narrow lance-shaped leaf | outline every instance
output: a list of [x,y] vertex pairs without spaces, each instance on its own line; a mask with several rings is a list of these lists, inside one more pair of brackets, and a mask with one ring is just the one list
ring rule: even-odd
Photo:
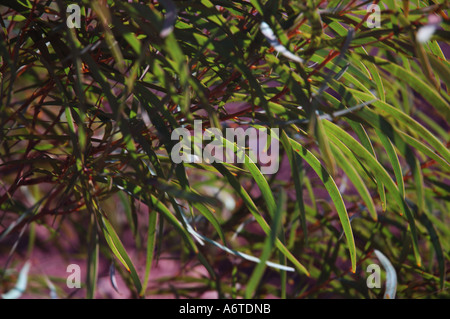
[[334,124],[328,121],[324,122],[325,129],[330,133],[329,138],[336,144],[341,141],[359,158],[365,162],[375,174],[377,174],[380,179],[384,184],[391,194],[396,200],[396,204],[400,208],[402,213],[406,215],[409,224],[414,253],[417,265],[421,266],[421,257],[419,251],[417,234],[414,217],[403,198],[397,187],[389,175],[376,159],[349,134]]
[[161,200],[158,199],[154,194],[150,194],[147,199],[147,195],[143,193],[143,189],[140,187],[131,183],[124,181],[115,180],[113,183],[118,189],[124,190],[135,198],[150,206],[162,215],[165,219],[169,221],[181,235],[185,241],[195,254],[198,250],[195,244],[182,224],[170,211],[164,204]]
[[[425,127],[408,115],[392,106],[384,102],[377,100],[372,103],[373,106],[375,106],[376,111],[381,113],[388,114],[394,118],[397,121],[406,127],[410,130],[421,136],[431,146],[435,148],[446,161],[450,163],[450,152],[446,146],[433,134]],[[357,98],[367,101],[372,100],[374,96],[348,88],[347,90]],[[364,113],[370,113],[371,111],[363,109],[359,112]]]
[[428,54],[428,57],[431,64],[434,70],[440,75],[447,86],[448,87],[450,87],[450,68],[448,62],[449,61],[439,59],[439,58],[431,54]]
[[409,135],[398,128],[391,125],[380,115],[375,113],[370,110],[366,109],[360,111],[357,115],[366,121],[372,126],[377,129],[384,132],[395,145],[397,149],[401,152],[403,156],[407,156],[406,155],[407,144],[413,148],[419,151],[425,155],[431,158],[441,165],[442,169],[448,171],[450,170],[450,164],[447,162],[429,146],[423,143],[417,139]]
[[55,285],[54,285],[51,281],[46,275],[45,280],[46,284],[50,291],[49,295],[51,299],[58,299],[58,296]]
[[[366,148],[366,150],[376,158],[376,154],[373,147],[372,143],[367,133],[362,124],[355,122],[351,120],[347,119],[350,125],[357,135],[360,140],[362,145]],[[380,197],[381,204],[382,206],[382,210],[385,211],[387,205],[386,201],[387,201],[385,192],[385,188],[383,184],[377,176],[378,175],[371,175],[376,182],[377,190]]]
[[120,294],[117,283],[117,280],[115,271],[115,267],[114,262],[111,262],[109,269],[109,274],[110,282],[113,288],[116,292]]
[[122,72],[125,68],[125,64],[123,56],[117,40],[116,40],[112,31],[110,27],[111,19],[111,13],[107,6],[98,1],[92,1],[92,8],[99,17],[103,27],[105,39],[109,49],[110,49],[113,56],[119,68]]
[[375,82],[377,90],[378,95],[379,97],[383,102],[386,101],[386,97],[385,90],[382,79],[379,73],[377,66],[374,64],[369,62],[367,68],[368,66],[369,71],[371,72],[372,78]]
[[147,236],[147,254],[146,258],[145,275],[144,280],[140,294],[142,296],[144,295],[147,288],[149,277],[153,259],[154,259],[154,255],[156,238],[157,216],[157,213],[149,211],[148,225]]
[[300,165],[301,158],[294,152],[287,136],[284,130],[282,130],[280,135],[280,139],[287,154],[290,165],[292,171],[292,175],[296,192],[296,199],[298,203],[299,215],[304,237],[307,243],[307,232],[306,217],[306,213],[304,205],[302,185],[302,174]]
[[377,130],[377,133],[387,153],[395,175],[397,183],[398,188],[400,192],[403,197],[405,196],[405,188],[403,180],[403,176],[398,157],[394,148],[391,141],[389,139],[382,131]]
[[397,288],[397,274],[392,264],[386,256],[378,250],[375,249],[374,252],[381,263],[385,269],[386,273],[386,286],[384,295],[384,299],[395,299],[396,292]]
[[430,239],[434,248],[438,262],[439,274],[439,281],[440,289],[444,289],[445,283],[446,271],[446,267],[444,253],[438,233],[430,219],[428,217],[429,213],[425,211],[419,215],[419,219],[421,223],[425,226],[430,236]]
[[263,34],[266,38],[270,45],[278,52],[284,56],[296,62],[301,63],[303,62],[303,59],[302,59],[289,51],[286,47],[281,44],[276,37],[273,31],[270,27],[266,22],[262,22],[260,26],[260,29]]
[[409,85],[426,99],[434,107],[440,112],[445,120],[450,120],[450,108],[449,104],[436,90],[436,89],[429,85],[424,81],[417,75],[403,67],[397,64],[391,62],[382,58],[374,57],[374,62],[382,68],[390,72],[400,80],[407,80]]
[[153,207],[167,219],[178,231],[183,237],[183,238],[192,250],[194,253],[198,253],[198,249],[192,239],[183,225],[170,211],[164,204],[164,203],[157,199],[154,195],[150,195],[150,201]]
[[28,273],[30,269],[31,265],[31,261],[27,261],[23,266],[19,273],[19,275],[15,286],[10,290],[4,294],[0,296],[4,299],[17,299],[21,297],[22,295],[26,290],[27,285],[28,281]]
[[[242,199],[252,215],[266,234],[266,235],[270,235],[270,228],[264,218],[262,217],[252,199],[239,182],[228,170],[223,164],[219,163],[213,163],[213,166],[228,180],[230,184],[237,193]],[[292,254],[284,245],[278,238],[275,243],[276,247],[287,257],[287,259],[293,263],[298,271],[307,275],[308,276],[310,275],[308,271]]]
[[317,119],[315,122],[314,131],[319,147],[323,160],[331,176],[335,176],[336,172],[336,164],[332,155],[331,152],[328,138],[324,131],[323,127],[322,120],[317,117]]
[[[248,156],[242,146],[238,145],[232,141],[228,140],[222,136],[218,136],[218,139],[227,147],[234,150],[238,157],[240,157],[244,164],[245,168],[249,171],[260,190],[266,203],[270,217],[271,216],[272,218],[276,209],[276,205],[274,197],[271,189],[269,184],[266,179],[252,159]],[[275,133],[272,134],[275,135]]]
[[92,300],[95,296],[95,293],[97,284],[98,268],[99,246],[99,237],[94,213],[91,216],[91,221],[89,226],[88,239],[89,246],[87,266],[87,275],[86,279],[87,285],[87,298]]
[[245,259],[259,264],[263,263],[270,267],[277,269],[288,271],[295,271],[294,267],[289,267],[265,260],[263,260],[245,253],[229,248],[215,241],[210,239],[194,230],[194,229],[189,223],[183,213],[181,212],[184,219],[187,227],[187,231],[203,246],[205,241],[221,249],[230,254],[238,256]]
[[377,221],[378,217],[372,197],[364,182],[354,167],[350,164],[348,160],[342,153],[335,145],[331,143],[331,147],[333,154],[336,158],[337,165],[341,167],[349,178],[361,196],[367,206],[370,215],[374,221]]
[[116,233],[114,229],[108,219],[101,214],[102,227],[104,235],[111,249],[114,254],[121,262],[125,267],[130,274],[137,291],[140,292],[142,288],[140,280],[135,268],[122,243]]
[[315,156],[300,144],[294,140],[290,139],[290,142],[293,148],[313,169],[324,184],[335,206],[343,229],[346,237],[352,266],[352,271],[356,272],[356,248],[352,230],[348,214],[341,195],[333,179]]
[[266,263],[270,256],[274,246],[275,240],[277,238],[282,216],[283,208],[286,197],[285,193],[281,190],[280,195],[277,203],[277,207],[271,226],[271,233],[267,237],[265,241],[263,250],[261,254],[260,261],[255,268],[248,282],[245,292],[245,298],[251,298],[255,291],[264,273],[266,267]]

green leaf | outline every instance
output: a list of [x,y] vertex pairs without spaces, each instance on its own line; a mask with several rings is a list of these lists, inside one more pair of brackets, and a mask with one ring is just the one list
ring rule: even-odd
[[95,293],[97,284],[98,269],[99,249],[99,242],[98,233],[95,221],[95,216],[91,214],[91,222],[89,226],[88,239],[89,246],[88,250],[87,275],[86,280],[87,295],[86,295],[88,299],[92,299],[95,297]]
[[[353,121],[347,118],[347,121],[351,126],[357,135],[360,140],[362,145],[365,147],[368,152],[376,158],[376,154],[373,147],[372,143],[367,133],[362,124]],[[377,189],[380,199],[382,206],[382,210],[385,211],[387,206],[386,199],[385,188],[383,184],[377,176],[376,174],[374,177],[372,173],[371,176],[376,181]]]
[[150,272],[152,266],[152,262],[154,258],[155,245],[157,220],[157,214],[154,212],[148,212],[148,216],[147,243],[147,250],[145,271],[145,275],[143,284],[140,292],[140,296],[144,296],[147,288]]
[[432,54],[428,54],[428,57],[432,67],[434,71],[438,73],[440,77],[441,77],[448,88],[450,87],[450,68],[447,60],[442,60],[438,57]]
[[282,143],[288,157],[288,158],[292,172],[292,176],[294,183],[296,194],[296,199],[298,203],[299,214],[303,232],[304,236],[305,244],[307,241],[307,234],[306,213],[304,205],[302,183],[302,174],[301,159],[293,150],[286,133],[282,129],[280,140]]
[[315,122],[315,128],[314,132],[318,143],[321,155],[326,166],[331,176],[335,176],[336,172],[336,165],[333,157],[331,153],[329,142],[327,136],[324,132],[322,121],[317,116],[317,120]]
[[187,230],[183,225],[170,211],[161,201],[157,199],[154,195],[150,194],[150,197],[149,197],[151,205],[155,209],[165,217],[177,230],[183,237],[186,242],[195,254],[199,251],[192,239]]
[[257,9],[260,15],[264,16],[264,13],[262,5],[260,1],[258,0],[250,0],[251,4]]
[[111,14],[107,6],[101,4],[97,1],[93,1],[91,5],[93,10],[99,17],[103,27],[106,42],[119,68],[123,71],[125,66],[123,55],[120,48],[117,40],[116,40],[110,27],[111,19]]
[[446,269],[444,253],[439,237],[438,233],[430,219],[428,217],[429,213],[425,211],[419,215],[419,220],[426,228],[428,232],[435,251],[438,262],[439,276],[440,290],[444,289],[445,285]]
[[245,298],[249,299],[252,297],[258,286],[264,273],[266,266],[266,261],[270,258],[279,229],[281,222],[283,207],[286,200],[286,195],[282,190],[278,199],[277,208],[270,228],[271,230],[270,235],[266,238],[263,249],[261,254],[260,261],[255,268],[247,284],[245,291]]
[[[352,266],[352,271],[356,272],[356,247],[350,222],[346,208],[341,195],[333,179],[323,166],[321,165],[319,161],[313,154],[300,144],[294,140],[290,139],[290,142],[294,151],[298,153],[313,169],[324,184],[335,206],[346,238]],[[328,122],[329,121],[325,121],[324,124]]]
[[366,204],[369,212],[373,220],[377,221],[378,217],[372,197],[364,182],[356,170],[349,162],[349,161],[337,147],[333,144],[331,144],[331,148],[334,155],[336,159],[338,165],[342,168],[353,184],[363,200]]
[[102,227],[103,233],[106,240],[113,253],[124,266],[130,274],[136,289],[138,293],[141,292],[142,288],[141,282],[134,266],[131,260],[122,243],[110,222],[105,216],[101,215]]
[[378,130],[377,129],[377,133],[387,153],[395,175],[397,183],[398,188],[403,198],[404,196],[405,198],[405,186],[403,180],[403,176],[398,157],[396,152],[393,146],[391,141],[389,139],[382,131]]
[[[244,203],[251,213],[264,232],[268,235],[270,234],[270,227],[265,220],[261,215],[258,210],[256,206],[249,195],[242,186],[232,173],[230,173],[226,167],[220,163],[213,163],[213,165],[228,181],[230,185],[237,193],[242,199]],[[275,243],[275,246],[286,256],[288,260],[292,262],[298,271],[305,274],[309,277],[309,273],[307,270],[292,254],[284,245],[278,238]]]
[[202,204],[203,203],[194,202],[192,205],[208,220],[217,232],[222,242],[226,244],[226,238],[221,226],[219,222],[215,216],[206,205]]
[[409,223],[410,230],[414,253],[417,265],[420,267],[422,263],[419,251],[417,233],[414,216],[408,207],[396,185],[386,171],[374,157],[351,136],[343,130],[334,124],[328,121],[324,122],[325,130],[329,132],[330,141],[341,141],[359,158],[370,168],[373,173],[377,175],[386,187],[390,194],[395,198],[395,202],[407,219]]
[[395,76],[401,81],[406,81],[414,90],[420,94],[434,107],[440,112],[445,120],[450,121],[450,109],[449,102],[444,99],[434,88],[430,86],[424,81],[420,78],[414,73],[404,68],[397,64],[392,63],[387,60],[376,57],[374,57],[374,62],[382,68],[391,73]]
[[[368,109],[358,111],[358,116],[365,120],[365,121],[378,130],[382,131],[394,144],[404,157],[407,155],[407,144],[433,159],[441,165],[443,169],[448,171],[450,169],[450,165],[441,157],[427,145],[407,134],[397,127],[395,127],[390,124],[381,116]],[[415,126],[419,123],[412,123],[410,124],[419,130],[419,128]],[[421,134],[423,137],[430,133],[425,131],[425,134]],[[375,153],[371,152],[373,156]]]
[[[446,161],[450,163],[450,152],[447,147],[443,145],[443,143],[436,138],[431,132],[421,125],[415,120],[403,112],[384,102],[379,100],[372,103],[372,104],[381,115],[389,115],[397,121],[401,123],[411,131],[419,135],[429,144],[436,149]],[[348,89],[354,96],[361,99],[365,101],[369,101],[373,99],[373,96],[357,91],[350,89]],[[364,113],[371,112],[366,109],[363,109],[358,112],[360,113]]]

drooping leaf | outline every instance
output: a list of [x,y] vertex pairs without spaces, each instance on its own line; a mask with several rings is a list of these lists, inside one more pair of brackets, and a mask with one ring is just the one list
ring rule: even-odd
[[31,262],[27,261],[22,267],[19,273],[16,284],[12,289],[5,293],[0,296],[4,299],[17,299],[21,297],[26,290],[28,282],[28,274],[31,266]]
[[294,140],[290,139],[290,142],[295,152],[296,152],[312,167],[325,186],[336,208],[343,229],[347,240],[348,248],[352,266],[352,271],[356,272],[356,248],[352,230],[346,208],[341,195],[333,179],[326,170],[320,163],[316,157],[309,151],[300,144]]
[[396,292],[397,288],[397,274],[392,264],[386,256],[378,250],[375,249],[374,252],[381,263],[385,269],[386,273],[386,286],[384,295],[384,299],[395,299]]

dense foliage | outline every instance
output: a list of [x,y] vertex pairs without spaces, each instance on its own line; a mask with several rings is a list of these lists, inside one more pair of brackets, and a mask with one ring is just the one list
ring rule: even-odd
[[[386,275],[383,270],[381,288],[367,287],[368,265],[380,263],[373,251],[381,251],[396,269],[398,298],[425,298],[448,297],[447,269],[450,250],[450,197],[449,106],[450,67],[447,60],[449,32],[448,1],[373,1],[379,10],[367,10],[372,1],[210,0],[178,1],[79,1],[1,1],[0,64],[0,292],[5,295],[17,284],[28,284],[24,296],[42,298],[57,297],[180,297],[383,298]],[[175,128],[193,128],[194,120],[201,120],[203,129],[235,127],[279,128],[279,171],[275,174],[261,174],[261,163],[174,163],[170,155],[175,144],[170,135]],[[66,287],[67,264],[80,264],[82,284],[80,289]],[[80,5],[80,26],[70,28],[67,21],[76,22],[67,6],[72,3]],[[106,292],[102,279],[121,293]],[[178,271],[163,271],[169,261]],[[282,45],[291,55],[277,52]],[[280,44],[271,41],[270,30]]]

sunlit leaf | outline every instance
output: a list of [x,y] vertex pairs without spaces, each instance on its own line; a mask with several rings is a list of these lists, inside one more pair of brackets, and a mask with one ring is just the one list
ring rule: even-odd
[[392,264],[386,256],[378,250],[375,249],[374,252],[386,271],[386,286],[384,295],[384,299],[395,299],[395,297],[397,289],[397,274]]
[[28,274],[31,266],[31,262],[27,261],[23,266],[20,271],[17,280],[16,284],[12,289],[5,293],[0,296],[4,299],[17,299],[21,297],[26,290],[28,281]]

